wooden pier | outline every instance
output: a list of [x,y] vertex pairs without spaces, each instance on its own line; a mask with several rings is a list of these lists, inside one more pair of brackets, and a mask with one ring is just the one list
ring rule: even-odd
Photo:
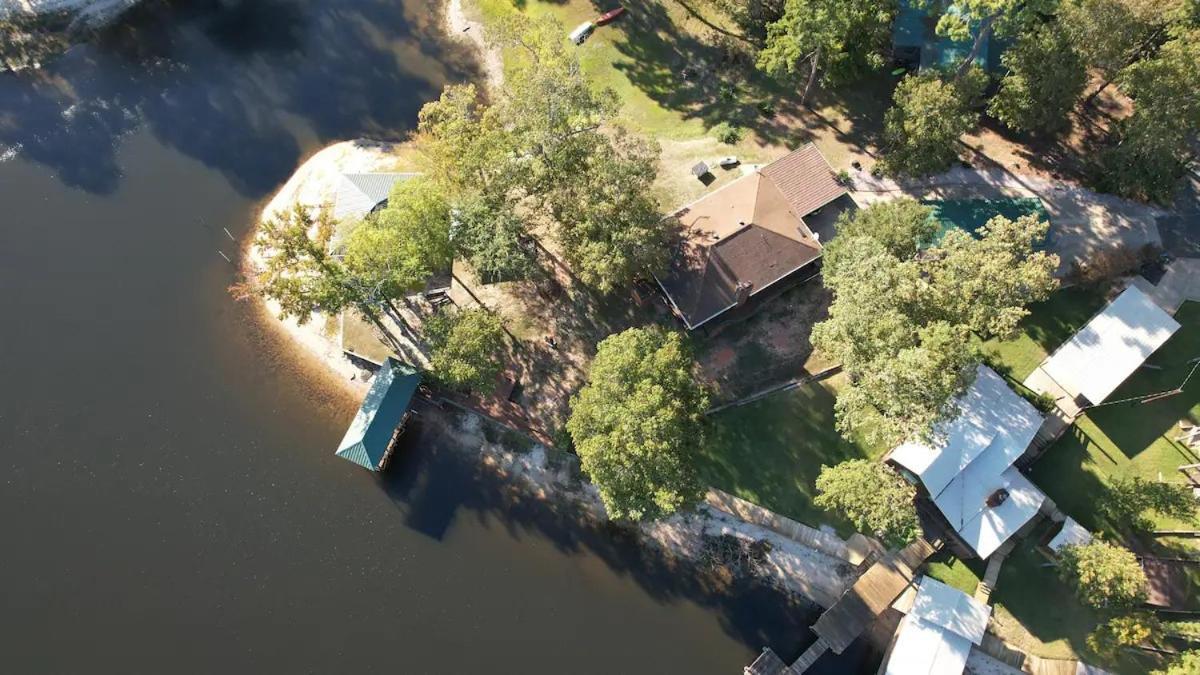
[[819,617],[812,629],[818,638],[796,661],[784,670],[770,670],[780,658],[768,649],[750,666],[745,669],[746,675],[800,675],[813,665],[827,650],[839,655],[848,647],[908,588],[914,583],[917,572],[927,558],[941,547],[919,538],[900,551],[886,554],[871,565],[843,595]]

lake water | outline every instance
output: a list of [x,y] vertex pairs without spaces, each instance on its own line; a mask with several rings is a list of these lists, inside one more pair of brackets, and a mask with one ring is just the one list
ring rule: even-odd
[[[382,481],[331,454],[356,404],[303,365],[303,359],[249,306],[234,304],[226,291],[235,271],[217,252],[236,258],[240,240],[256,209],[306,156],[331,141],[364,136],[398,139],[444,83],[474,76],[462,53],[443,44],[433,3],[395,0],[151,1],[90,44],[78,46],[40,71],[0,75],[0,532],[0,664],[9,673],[370,673],[738,673],[765,643],[791,658],[807,641],[811,612],[759,587],[723,588],[610,532],[591,529],[537,502],[514,502],[432,426],[414,428],[392,472]],[[826,672],[856,672],[862,654],[825,667]]]

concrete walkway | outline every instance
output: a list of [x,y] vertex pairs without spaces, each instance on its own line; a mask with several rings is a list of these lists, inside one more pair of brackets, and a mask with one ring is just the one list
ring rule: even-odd
[[1100,193],[1067,183],[1020,175],[999,169],[970,169],[956,167],[944,173],[921,179],[897,181],[860,172],[853,175],[853,199],[862,206],[906,196],[918,199],[964,199],[1039,198],[1051,219],[1049,248],[1061,257],[1060,275],[1070,272],[1071,261],[1088,259],[1100,251],[1122,246],[1135,251],[1147,245],[1161,247],[1163,242],[1156,223],[1156,219],[1169,213],[1163,209]]
[[1132,283],[1145,293],[1168,313],[1174,315],[1185,301],[1200,301],[1200,258],[1182,258],[1174,261],[1168,265],[1166,272],[1157,285],[1151,284],[1145,279],[1139,276],[1134,278]]

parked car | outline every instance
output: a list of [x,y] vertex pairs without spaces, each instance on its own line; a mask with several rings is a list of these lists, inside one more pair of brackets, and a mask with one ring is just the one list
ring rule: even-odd
[[740,164],[740,160],[735,156],[727,156],[722,158],[718,162],[719,166],[726,169],[730,169],[735,167]]
[[592,22],[588,21],[581,24],[568,35],[571,42],[577,45],[582,44],[595,29],[596,25]]

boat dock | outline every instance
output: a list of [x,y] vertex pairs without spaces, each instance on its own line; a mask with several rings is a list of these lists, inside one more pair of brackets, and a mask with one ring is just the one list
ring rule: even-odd
[[941,547],[919,538],[900,551],[888,553],[874,562],[841,597],[820,616],[812,628],[818,639],[790,666],[785,666],[780,658],[768,648],[749,666],[744,669],[744,675],[800,675],[813,665],[827,650],[839,655],[848,647],[907,589],[914,583],[917,571],[928,557]]

